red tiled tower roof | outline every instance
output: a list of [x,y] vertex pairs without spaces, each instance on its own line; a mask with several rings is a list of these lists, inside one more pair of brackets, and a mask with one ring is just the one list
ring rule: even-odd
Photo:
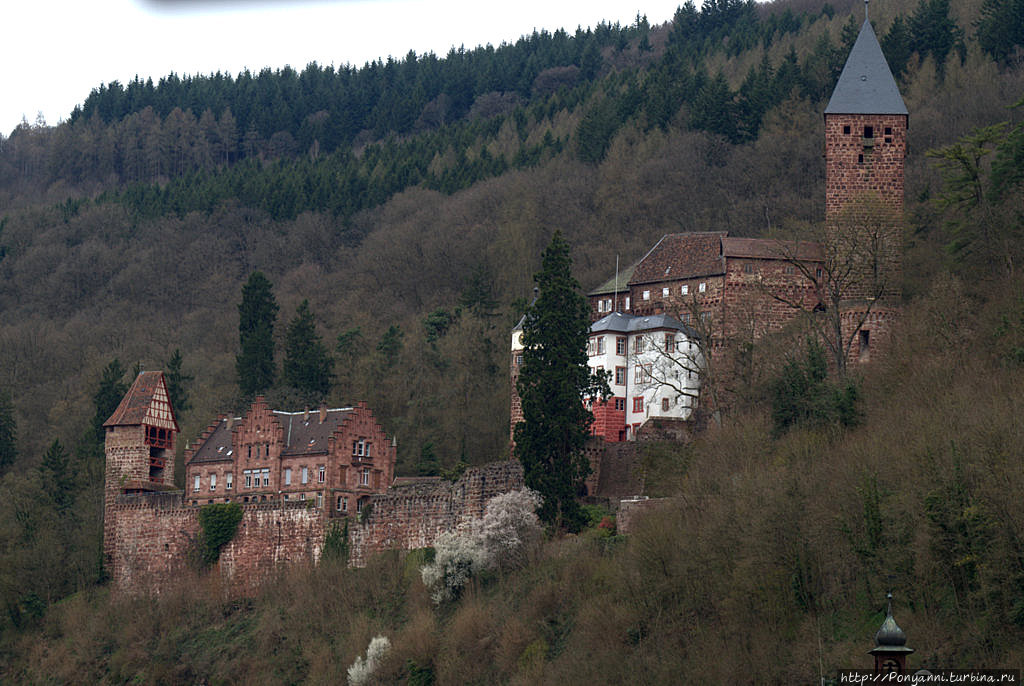
[[158,371],[140,373],[109,419],[102,426],[128,426],[145,424],[180,431],[169,399],[163,373]]

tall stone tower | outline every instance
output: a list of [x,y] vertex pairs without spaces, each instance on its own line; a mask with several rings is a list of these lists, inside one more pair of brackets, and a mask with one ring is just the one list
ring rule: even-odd
[[848,362],[869,361],[872,348],[885,347],[900,306],[902,265],[902,219],[904,196],[904,172],[908,111],[867,16],[824,113],[825,129],[827,258],[833,273],[843,278],[841,311],[843,341],[853,340]]
[[113,549],[113,521],[110,510],[119,495],[160,491],[174,490],[174,444],[179,428],[169,399],[163,372],[142,372],[138,376],[110,418],[104,423],[105,435],[105,495],[104,546],[105,560],[109,562]]

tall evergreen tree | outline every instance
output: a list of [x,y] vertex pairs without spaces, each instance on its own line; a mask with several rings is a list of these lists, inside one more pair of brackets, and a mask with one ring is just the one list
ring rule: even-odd
[[276,373],[273,335],[278,309],[272,290],[272,284],[261,272],[255,271],[250,276],[242,291],[242,301],[239,305],[239,328],[240,352],[236,358],[236,370],[238,375],[239,387],[243,395],[249,396],[266,391],[273,385]]
[[583,480],[590,470],[583,448],[593,416],[583,403],[585,396],[607,395],[609,391],[606,380],[591,373],[587,365],[586,346],[589,330],[589,309],[576,281],[572,276],[568,244],[558,231],[543,254],[542,269],[534,277],[539,289],[539,295],[526,314],[523,333],[524,353],[517,389],[521,399],[524,420],[515,427],[516,455],[523,465],[526,485],[542,494],[544,501],[539,512],[541,518],[560,527],[577,530],[582,523],[581,510],[576,499]]
[[73,500],[73,483],[70,465],[70,458],[67,452],[59,440],[55,440],[47,450],[42,459],[39,469],[40,475],[46,485],[46,491],[52,500],[58,514],[63,515],[71,507]]
[[176,413],[181,413],[191,409],[191,405],[187,385],[193,380],[193,376],[185,373],[182,368],[183,358],[179,349],[175,349],[171,357],[166,364],[166,370],[165,378],[170,402]]
[[115,411],[128,389],[128,385],[124,380],[126,371],[118,359],[114,358],[105,368],[98,388],[93,397],[95,412],[93,422],[94,435],[99,446],[103,445],[105,440],[104,423]]
[[333,366],[334,362],[316,329],[315,319],[309,308],[308,300],[303,300],[288,327],[286,334],[286,347],[283,365],[283,378],[286,384],[297,389],[311,400],[322,400],[330,391],[333,375]]
[[17,457],[16,433],[16,423],[13,405],[8,391],[4,390],[0,392],[0,474],[4,473],[15,461]]

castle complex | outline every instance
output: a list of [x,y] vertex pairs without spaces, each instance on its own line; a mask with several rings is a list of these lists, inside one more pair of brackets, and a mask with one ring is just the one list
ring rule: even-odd
[[[592,431],[604,448],[587,447],[595,471],[587,485],[588,495],[626,495],[642,488],[631,471],[629,444],[616,445],[647,434],[663,433],[666,422],[690,419],[697,406],[706,358],[727,354],[731,348],[778,331],[798,317],[833,317],[835,336],[849,364],[864,363],[885,347],[900,309],[901,227],[908,114],[870,23],[865,20],[825,112],[826,216],[824,235],[808,241],[738,238],[723,231],[667,234],[635,264],[588,294],[593,318],[588,345],[590,368],[609,372],[613,397],[589,403],[596,419]],[[387,549],[431,546],[437,536],[482,515],[488,498],[523,486],[522,468],[515,460],[470,469],[455,484],[435,479],[395,480],[396,447],[365,405],[290,412],[272,409],[258,397],[241,417],[219,416],[185,452],[185,492],[174,491],[174,451],[179,429],[161,372],[142,372],[106,424],[104,560],[116,589],[126,591],[157,590],[186,567],[200,534],[199,508],[215,503],[236,503],[243,511],[238,533],[220,552],[219,572],[230,583],[249,587],[270,576],[279,565],[317,562],[331,527],[347,530],[352,562],[359,565],[370,553]],[[520,330],[511,332],[511,426],[523,419],[515,386],[523,350]]]
[[[865,20],[824,113],[826,190],[824,234],[805,241],[732,237],[725,231],[666,234],[638,261],[588,293],[592,323],[589,352],[591,369],[613,372],[609,405],[595,405],[593,433],[611,442],[635,438],[649,419],[688,418],[696,405],[699,384],[686,374],[698,371],[692,344],[716,360],[781,329],[801,316],[817,320],[818,330],[848,365],[864,363],[886,348],[900,310],[902,251],[901,222],[908,113],[869,20]],[[523,419],[515,386],[523,350],[514,330],[511,355],[511,426]],[[648,327],[654,315],[661,318],[646,331],[646,356],[626,340],[629,327]],[[657,374],[655,360],[673,374]]]
[[106,458],[104,524],[104,563],[117,590],[126,592],[157,591],[178,577],[196,559],[201,505],[236,503],[243,515],[234,539],[222,549],[218,565],[221,576],[232,587],[249,588],[272,576],[281,565],[317,562],[329,530],[347,531],[351,563],[361,565],[369,554],[391,548],[410,549],[432,545],[437,536],[482,516],[488,498],[523,486],[519,463],[504,462],[470,469],[454,484],[437,478],[394,480],[395,447],[366,406],[298,412],[273,411],[258,397],[242,417],[218,417],[185,452],[185,491],[174,490],[173,455],[179,429],[162,372],[141,372],[104,426]]

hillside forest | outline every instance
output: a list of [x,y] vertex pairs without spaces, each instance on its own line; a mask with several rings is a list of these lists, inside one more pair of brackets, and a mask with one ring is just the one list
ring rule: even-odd
[[[529,303],[542,251],[558,229],[571,245],[574,275],[586,291],[638,259],[666,232],[722,230],[749,237],[814,235],[824,220],[823,110],[864,16],[860,0],[709,0],[682,4],[672,21],[537,32],[497,45],[383,59],[360,66],[270,66],[256,73],[178,75],[97,85],[65,122],[26,121],[0,140],[0,677],[29,682],[338,682],[375,635],[386,634],[394,647],[381,668],[384,683],[622,683],[642,673],[649,683],[718,682],[807,683],[842,667],[862,666],[891,588],[918,665],[1017,667],[1024,661],[1024,458],[1019,418],[1024,378],[1024,125],[1024,4],[1019,0],[895,0],[871,3],[871,19],[909,110],[903,279],[905,317],[895,351],[857,374],[857,420],[840,422],[816,406],[780,431],[772,412],[798,377],[810,387],[821,380],[807,346],[768,340],[749,350],[750,383],[706,433],[688,445],[651,444],[644,455],[649,494],[680,497],[629,537],[607,536],[607,527],[538,543],[524,566],[474,580],[460,598],[436,606],[415,573],[424,553],[384,555],[362,571],[331,564],[289,572],[254,599],[230,600],[202,575],[157,601],[109,598],[100,561],[103,423],[139,369],[168,371],[181,428],[179,451],[219,413],[240,411],[253,391],[239,376],[241,302],[255,271],[265,280],[276,311],[270,403],[283,409],[367,402],[398,444],[399,475],[443,474],[508,456],[508,334]],[[313,388],[286,369],[299,350],[316,350],[328,383]]]

